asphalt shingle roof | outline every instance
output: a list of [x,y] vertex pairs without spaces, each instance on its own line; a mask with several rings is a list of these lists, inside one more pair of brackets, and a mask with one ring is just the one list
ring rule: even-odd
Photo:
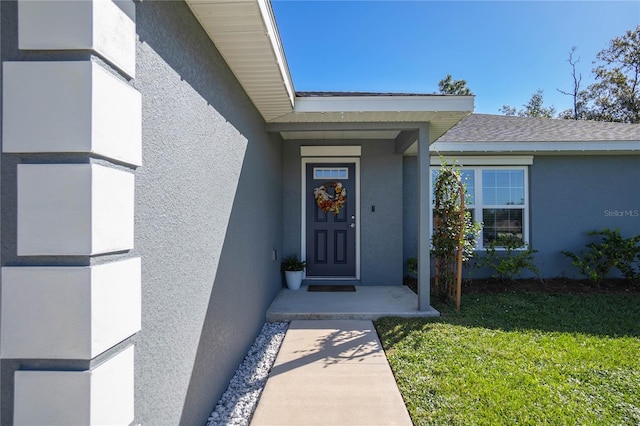
[[632,124],[590,121],[555,119],[479,114],[471,114],[443,135],[437,142],[570,142],[593,141],[637,141],[640,145],[640,124]]

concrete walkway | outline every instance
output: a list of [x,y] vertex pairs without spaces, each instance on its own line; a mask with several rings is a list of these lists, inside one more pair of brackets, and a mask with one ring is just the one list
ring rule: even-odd
[[251,426],[297,425],[412,425],[412,423],[373,325],[370,320],[294,320],[290,325],[255,412]]

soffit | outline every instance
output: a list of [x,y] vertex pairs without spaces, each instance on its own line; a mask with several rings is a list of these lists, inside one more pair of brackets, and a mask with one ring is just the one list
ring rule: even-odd
[[[394,130],[292,130],[285,130],[279,132],[283,139],[288,140],[300,139],[301,140],[321,140],[325,139],[338,140],[361,139],[395,139],[402,130],[406,130],[406,122],[415,122],[417,126],[424,123],[429,123],[429,142],[432,143],[444,134],[466,116],[466,114],[456,115],[449,115],[448,117],[435,119],[433,115],[420,114],[421,117],[426,117],[422,120],[413,120],[405,116],[404,119],[397,117],[380,118],[384,114],[379,114],[376,120],[367,120],[362,116],[350,122],[355,123],[375,123],[380,122],[393,124],[395,122],[403,124]],[[300,123],[324,122],[327,123],[341,123],[350,121],[335,121],[328,117],[323,121],[308,121],[301,120]],[[417,153],[417,145],[412,145],[407,152],[407,154],[413,154]]]
[[280,132],[284,140],[360,140],[373,139],[394,140],[400,132],[400,130],[364,130],[344,131],[337,130],[333,131],[294,131]]
[[[276,127],[284,139],[395,139],[401,130],[415,129],[428,122],[429,139],[432,143],[473,111],[474,98],[470,96],[408,95],[379,94],[374,96],[333,95],[310,97],[296,97],[294,111],[274,119],[270,123],[282,125]],[[346,131],[338,129],[350,123],[361,126],[357,130],[353,129]],[[376,128],[380,123],[386,123],[386,128]],[[332,129],[333,124],[336,128]]]
[[219,51],[247,94],[266,121],[293,111],[293,86],[269,0],[185,0],[192,11]]

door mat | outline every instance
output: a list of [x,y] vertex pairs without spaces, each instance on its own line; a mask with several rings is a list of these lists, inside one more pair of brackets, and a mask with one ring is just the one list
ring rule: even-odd
[[355,292],[356,290],[354,285],[308,285],[307,291],[312,292]]

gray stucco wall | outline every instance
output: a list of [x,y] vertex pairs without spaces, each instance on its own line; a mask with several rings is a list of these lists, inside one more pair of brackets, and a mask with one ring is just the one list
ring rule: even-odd
[[[606,228],[619,228],[622,234],[628,236],[640,234],[640,156],[536,156],[530,172],[531,202],[531,245],[540,252],[535,256],[541,269],[546,277],[561,276],[578,277],[577,271],[568,259],[560,253],[561,250],[580,251],[584,249],[584,244],[593,241],[584,234],[588,231]],[[632,213],[626,216],[625,211]],[[619,217],[615,212],[621,212]]]
[[[2,155],[2,265],[84,265],[140,256],[142,260],[142,330],[129,341],[135,343],[135,423],[150,425],[205,424],[207,418],[265,320],[265,311],[281,287],[279,262],[271,260],[272,250],[282,251],[282,142],[277,135],[266,134],[264,121],[184,2],[179,1],[161,2],[135,2],[138,34],[136,77],[131,83],[142,95],[143,164],[135,173],[135,249],[128,253],[93,257],[50,257],[32,258],[16,256],[16,164],[22,162],[102,162],[84,155]],[[0,1],[2,16],[2,60],[102,60],[85,52],[30,52],[17,50],[16,3]],[[2,360],[1,424],[12,424],[13,374],[17,368],[60,369],[88,369],[119,351],[117,347],[89,362]]]
[[279,264],[271,259],[272,249],[281,251],[282,165],[281,139],[264,132],[264,122],[186,5],[181,2],[137,2],[138,47],[136,87],[143,96],[143,164],[136,176],[136,234],[134,255],[142,256],[142,327],[136,347],[136,421],[154,425],[203,424],[262,325],[267,307],[281,287]]
[[418,224],[419,218],[418,211],[419,207],[418,198],[418,160],[417,156],[408,156],[403,158],[403,273],[408,274],[408,269],[406,261],[409,257],[418,257]]
[[[564,276],[572,278],[581,278],[577,270],[565,256],[561,254],[562,249],[577,252],[584,250],[584,245],[592,240],[586,235],[586,231],[619,228],[623,236],[640,235],[640,157],[636,156],[535,156],[529,173],[530,203],[530,241],[532,248],[538,250],[535,259],[543,277],[553,277]],[[414,233],[417,228],[417,194],[414,181],[417,171],[417,158],[408,156],[404,160],[404,259],[417,254],[417,240]],[[479,278],[492,274],[489,270],[478,271],[467,268],[465,275]]]
[[[361,228],[361,284],[366,285],[400,285],[402,281],[402,157],[395,154],[395,146],[393,141],[370,140],[353,140],[340,142],[345,145],[360,145],[362,149],[360,164],[361,180],[361,192],[360,196],[361,210],[360,224]],[[286,140],[284,144],[284,202],[283,255],[299,254],[301,242],[301,211],[300,202],[301,168],[300,145],[337,145],[336,141],[294,141]],[[375,206],[375,212],[372,212],[371,206]]]

